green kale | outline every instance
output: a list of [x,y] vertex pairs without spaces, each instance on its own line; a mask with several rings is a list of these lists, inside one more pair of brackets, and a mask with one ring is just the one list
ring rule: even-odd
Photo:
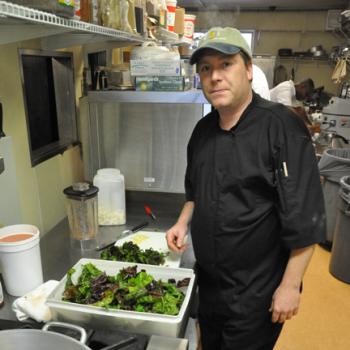
[[67,274],[67,280],[62,299],[73,303],[84,304],[107,308],[127,310],[142,312],[149,312],[172,315],[178,314],[184,299],[184,293],[176,287],[176,281],[172,280],[173,283],[157,281],[149,274],[144,270],[137,272],[137,266],[130,266],[120,270],[116,276],[107,276],[105,272],[99,270],[92,263],[84,264],[76,286],[71,279],[75,269],[70,269]]
[[105,250],[101,253],[100,257],[105,260],[122,261],[155,265],[161,265],[165,263],[165,258],[167,254],[157,251],[151,248],[144,250],[140,249],[138,245],[130,241],[129,241],[120,246],[113,246]]

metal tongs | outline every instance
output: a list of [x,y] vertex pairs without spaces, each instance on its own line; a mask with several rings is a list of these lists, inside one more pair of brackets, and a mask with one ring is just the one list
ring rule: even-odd
[[112,246],[119,240],[129,235],[138,231],[147,226],[148,226],[149,223],[146,221],[130,229],[126,230],[123,231],[120,237],[118,237],[118,239],[108,244],[101,247],[97,247],[95,250],[97,251],[101,251],[106,249]]

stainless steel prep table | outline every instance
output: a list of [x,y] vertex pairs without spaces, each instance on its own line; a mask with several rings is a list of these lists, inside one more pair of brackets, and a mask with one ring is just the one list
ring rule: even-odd
[[[185,199],[183,194],[160,193],[144,192],[127,192],[126,196],[127,218],[127,224],[119,226],[100,226],[98,239],[100,245],[116,240],[123,230],[128,229],[144,221],[149,221],[149,225],[143,230],[148,230],[165,231],[175,223],[184,203]],[[99,252],[93,251],[84,251],[72,247],[70,239],[68,223],[67,219],[64,219],[41,238],[40,243],[43,272],[45,281],[52,279],[59,280],[66,274],[67,270],[77,262],[81,257],[92,258],[99,258]],[[16,317],[11,308],[12,303],[16,298],[7,294],[3,284],[4,292],[4,305],[0,310],[0,319],[16,320]],[[191,245],[190,248],[183,254],[180,267],[193,268],[195,262]],[[144,204],[149,205],[152,209],[156,216],[156,220],[153,220],[147,216],[144,210]]]

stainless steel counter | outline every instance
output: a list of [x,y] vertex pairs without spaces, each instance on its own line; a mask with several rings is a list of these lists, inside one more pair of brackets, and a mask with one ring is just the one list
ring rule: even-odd
[[[158,231],[165,231],[175,223],[185,200],[184,195],[178,194],[143,192],[128,192],[126,197],[127,209],[127,224],[119,226],[100,226],[98,236],[98,244],[102,245],[117,239],[121,234],[123,230],[128,229],[144,221],[149,221],[149,225],[143,230]],[[90,258],[98,258],[100,253],[93,250],[82,250],[75,247],[70,238],[68,223],[67,219],[64,219],[50,231],[41,238],[40,244],[44,281],[52,279],[59,280],[66,274],[67,270],[77,262],[81,257]],[[3,283],[4,295],[4,305],[0,310],[0,319],[16,320],[15,315],[11,309],[11,305],[15,298],[7,294]],[[191,247],[182,255],[181,266],[191,268],[194,266],[194,257]],[[144,209],[145,204],[149,205],[156,216],[156,220],[153,220],[146,215]]]

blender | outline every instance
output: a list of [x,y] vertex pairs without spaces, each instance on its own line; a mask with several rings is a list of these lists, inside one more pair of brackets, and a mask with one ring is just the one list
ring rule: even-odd
[[66,205],[72,243],[73,247],[90,250],[96,248],[97,244],[98,222],[97,217],[97,198],[98,188],[85,182],[80,182],[72,185],[72,186],[65,188],[63,192],[66,196]]

